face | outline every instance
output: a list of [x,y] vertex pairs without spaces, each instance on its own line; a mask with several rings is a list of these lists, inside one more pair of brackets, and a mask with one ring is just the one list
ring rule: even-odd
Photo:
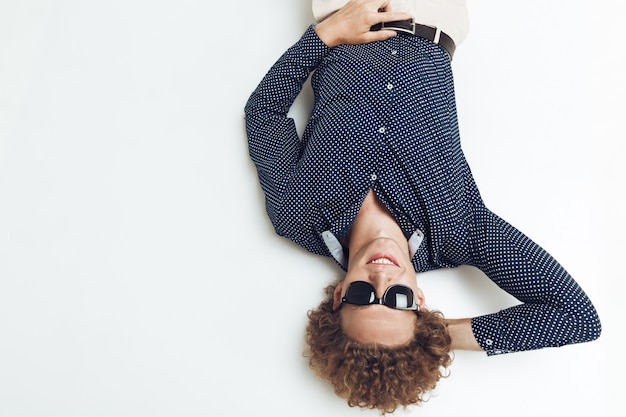
[[[343,297],[350,283],[357,281],[369,282],[375,289],[377,297],[381,297],[389,286],[395,284],[405,285],[412,289],[415,295],[416,303],[422,308],[424,304],[424,295],[417,286],[416,275],[407,251],[390,238],[378,238],[363,246],[357,253],[351,254],[345,279],[337,285],[334,295],[334,310],[339,309]],[[348,337],[362,343],[377,343],[389,346],[395,346],[408,343],[413,336],[416,317],[414,311],[398,310],[381,305],[356,306],[348,304],[343,304],[340,311],[343,329]]]

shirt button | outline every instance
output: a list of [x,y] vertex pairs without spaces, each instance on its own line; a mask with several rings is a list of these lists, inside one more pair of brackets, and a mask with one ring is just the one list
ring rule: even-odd
[[485,343],[486,343],[487,346],[491,346],[493,345],[493,341],[490,339],[486,339]]
[[386,130],[385,127],[380,127],[378,130],[378,132],[382,134],[385,133]]
[[394,86],[392,85],[394,84],[388,83],[387,86],[386,86],[388,90],[392,90]]
[[391,55],[393,55],[393,56],[397,55],[397,50],[391,50]]
[[374,181],[377,179],[377,175],[375,174],[371,174],[371,180]]

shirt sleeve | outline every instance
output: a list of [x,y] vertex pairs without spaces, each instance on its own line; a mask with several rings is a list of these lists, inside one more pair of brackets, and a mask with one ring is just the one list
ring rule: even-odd
[[315,69],[330,50],[319,38],[311,25],[296,44],[289,48],[267,73],[249,99],[245,107],[246,127],[248,139],[249,154],[257,169],[260,183],[266,198],[266,207],[269,217],[274,221],[283,196],[291,175],[301,155],[303,145],[298,135],[294,121],[286,115],[311,72]]
[[578,284],[560,264],[543,249],[512,226],[486,209],[478,214],[474,230],[475,254],[475,264],[498,286],[518,299],[522,303],[492,314],[472,318],[472,330],[479,345],[490,355],[538,349],[591,341],[599,337],[601,332],[601,324],[597,313],[589,298]]

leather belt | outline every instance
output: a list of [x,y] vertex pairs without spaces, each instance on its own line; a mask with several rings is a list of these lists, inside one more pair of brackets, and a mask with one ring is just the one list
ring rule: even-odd
[[408,33],[431,41],[436,44],[440,45],[447,52],[451,59],[452,59],[456,46],[454,42],[450,36],[435,27],[415,23],[413,19],[397,21],[379,23],[371,27],[372,31],[387,29]]

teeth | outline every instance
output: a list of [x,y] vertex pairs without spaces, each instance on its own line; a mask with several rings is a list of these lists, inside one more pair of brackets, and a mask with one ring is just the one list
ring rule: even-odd
[[388,259],[386,258],[381,258],[371,261],[372,264],[381,264],[394,265],[394,263]]

